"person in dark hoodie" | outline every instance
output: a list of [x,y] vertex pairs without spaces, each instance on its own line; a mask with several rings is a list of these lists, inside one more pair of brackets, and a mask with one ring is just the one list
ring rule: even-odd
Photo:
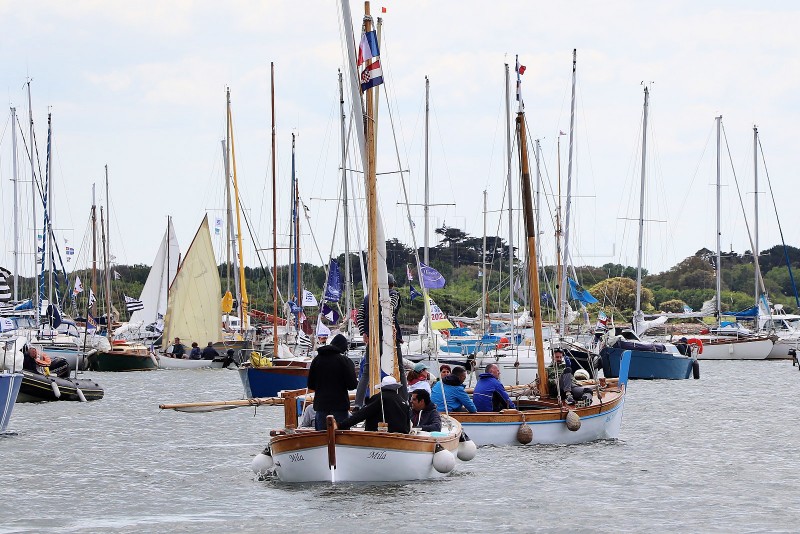
[[350,404],[348,391],[357,387],[358,383],[356,378],[354,364],[346,355],[348,344],[347,337],[338,333],[328,345],[321,346],[317,351],[317,356],[313,359],[309,371],[307,387],[315,392],[313,406],[316,413],[315,426],[316,430],[326,430],[326,416],[333,415],[338,424],[348,418]]
[[417,389],[412,392],[411,397],[411,418],[412,426],[428,432],[437,431],[441,431],[441,418],[435,404],[431,403],[430,395],[427,390],[421,389]]
[[466,369],[457,365],[453,370],[451,374],[445,377],[438,383],[432,386],[431,399],[440,412],[445,411],[445,404],[448,412],[461,411],[467,411],[471,413],[478,412],[472,400],[466,392],[463,383],[466,378]]
[[503,409],[511,408],[515,408],[515,404],[511,400],[500,380],[500,368],[498,364],[494,363],[490,363],[485,367],[485,372],[480,374],[473,393],[473,400],[476,407],[480,412],[498,412]]
[[201,357],[204,360],[213,360],[219,357],[219,353],[214,348],[212,342],[209,341],[206,347],[202,350]]
[[381,392],[372,396],[361,409],[338,425],[339,429],[345,430],[364,420],[366,431],[378,431],[378,422],[387,422],[389,432],[409,434],[410,430],[409,408],[408,404],[401,395],[399,391],[401,386],[392,375],[383,378],[380,384],[375,387]]

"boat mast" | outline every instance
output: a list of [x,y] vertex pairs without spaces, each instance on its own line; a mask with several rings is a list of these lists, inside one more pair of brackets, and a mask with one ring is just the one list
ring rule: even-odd
[[[32,215],[34,239],[34,245],[35,251],[38,247],[38,236],[36,226],[36,212],[37,194],[36,173],[34,157],[34,126],[32,114],[31,87],[31,79],[27,80],[27,90],[29,114],[29,129],[30,151],[29,157],[30,161],[31,171]],[[38,329],[41,318],[41,312],[38,288],[34,288],[33,299],[35,310],[36,324]]]
[[[242,244],[241,211],[235,154],[235,146],[232,123],[232,117],[230,105],[230,99],[228,98],[227,120],[228,124],[228,132],[230,136],[230,149],[233,174],[234,196],[236,212],[237,235],[238,255],[237,254],[239,277],[239,289],[240,293],[239,304],[240,333],[246,332],[249,325],[249,319],[247,314],[249,301],[246,288],[246,284],[243,255]],[[230,91],[227,92],[229,97]]]
[[278,328],[277,320],[278,318],[278,283],[277,260],[277,213],[276,190],[276,129],[275,106],[275,77],[274,62],[271,62],[271,146],[272,156],[271,160],[272,186],[272,209],[273,223],[272,227],[273,247],[273,351],[273,355],[277,358],[279,349]]
[[486,267],[487,245],[487,191],[483,190],[483,238],[482,271],[482,288],[481,311],[481,329],[485,334],[486,330],[486,323],[485,319],[488,312],[486,301],[487,301],[487,279]]
[[430,191],[429,184],[429,86],[429,78],[425,75],[425,117],[424,140],[425,144],[424,151],[424,263],[429,266],[429,204],[430,200],[429,195]]
[[[567,266],[570,261],[569,253],[570,235],[571,211],[571,197],[572,177],[575,112],[576,70],[576,64],[577,50],[573,48],[571,101],[568,160],[568,166],[565,221],[564,230],[563,265],[563,275],[559,278],[560,288],[560,301],[566,309],[567,302],[568,270]],[[566,332],[566,317],[565,310],[560,310],[560,323],[562,337]]]
[[92,232],[92,265],[91,290],[95,298],[90,307],[89,307],[96,318],[97,316],[97,306],[96,295],[98,294],[97,281],[97,252],[96,248],[97,238],[97,227],[96,204],[96,195],[95,190],[96,184],[92,183],[92,205],[91,210]]
[[230,176],[228,151],[229,141],[228,136],[229,134],[226,126],[226,139],[221,140],[221,144],[225,177],[226,215],[226,236],[225,240],[226,244],[226,293],[230,293],[231,267],[231,256],[230,251],[233,241],[232,218],[232,208],[230,190]]
[[12,147],[13,185],[13,223],[14,247],[13,254],[14,258],[13,263],[14,269],[13,298],[15,302],[18,301],[18,283],[19,261],[19,210],[18,201],[19,197],[18,186],[18,164],[17,155],[16,118],[16,108],[11,106]]
[[[540,139],[536,139],[535,142],[536,172],[537,176],[537,183],[535,205],[536,220],[535,222],[537,231],[540,229],[541,210],[540,209],[542,177],[541,172],[541,150]],[[538,258],[541,252],[539,248],[536,252],[537,258]],[[537,246],[539,246],[539,241],[537,238]]]
[[721,161],[720,146],[721,122],[722,117],[721,115],[716,118],[717,141],[716,170],[716,205],[717,211],[716,230],[717,234],[716,239],[716,304],[716,308],[718,323],[721,319],[721,221],[720,217],[721,205],[720,195],[721,191],[721,174],[720,159]]
[[506,108],[507,166],[507,185],[508,207],[508,227],[509,231],[508,236],[508,249],[509,257],[508,261],[509,273],[509,304],[511,335],[511,339],[515,340],[514,333],[514,244],[513,221],[513,202],[512,171],[511,166],[512,150],[511,127],[510,94],[510,85],[509,66],[506,62],[505,70]]
[[[53,305],[53,274],[54,266],[53,243],[52,216],[53,212],[52,201],[52,152],[51,148],[52,136],[52,121],[51,113],[48,113],[47,161],[46,162],[46,182],[47,186],[45,208],[45,226],[44,231],[47,233],[46,238],[45,257],[47,262],[42,264],[48,266],[48,304]],[[49,320],[52,327],[52,314]]]
[[103,234],[103,252],[106,271],[107,332],[107,337],[111,342],[113,331],[111,284],[112,273],[110,261],[110,205],[108,175],[108,165],[105,165],[106,206],[106,221],[104,226],[103,221],[103,211],[101,205],[101,226]]
[[539,382],[539,394],[544,397],[548,395],[547,375],[544,360],[544,349],[542,335],[542,324],[538,268],[538,261],[536,255],[536,230],[534,226],[534,219],[525,127],[525,117],[524,112],[520,110],[517,115],[517,126],[521,172],[521,188],[525,229],[527,241],[527,248],[529,256],[528,262],[528,280],[535,337],[535,345]]
[[641,172],[640,189],[640,202],[638,244],[637,265],[636,294],[636,303],[633,323],[634,331],[639,335],[639,323],[642,319],[641,314],[641,290],[642,268],[644,217],[645,186],[646,174],[646,154],[647,130],[649,103],[649,91],[646,84],[644,88],[642,150]]
[[[295,292],[298,305],[302,311],[303,305],[302,278],[300,251],[300,211],[299,186],[296,174],[296,135],[292,132],[292,170],[293,192],[294,230],[295,238],[294,242],[295,250]],[[298,312],[297,329],[300,330],[300,314]]]
[[760,293],[758,260],[759,250],[759,228],[758,175],[757,150],[758,144],[758,130],[756,125],[753,126],[754,151],[753,155],[754,167],[754,248],[753,252],[754,260],[754,295],[755,305],[759,307],[759,299]]
[[556,281],[557,297],[556,308],[558,317],[559,335],[563,337],[564,331],[563,332],[562,319],[563,315],[562,304],[561,284],[562,280],[562,258],[561,239],[562,235],[561,218],[561,169],[560,146],[560,139],[563,134],[559,131],[557,142],[557,195],[556,220],[555,240],[556,250]]
[[345,297],[345,324],[348,324],[350,316],[351,302],[350,297],[351,285],[349,232],[348,193],[347,175],[346,162],[347,158],[346,139],[346,121],[345,106],[343,84],[343,73],[339,71],[338,76],[340,100],[340,113],[341,123],[340,128],[341,144],[342,191],[343,219],[343,225],[345,252],[344,261],[345,279],[344,283]]

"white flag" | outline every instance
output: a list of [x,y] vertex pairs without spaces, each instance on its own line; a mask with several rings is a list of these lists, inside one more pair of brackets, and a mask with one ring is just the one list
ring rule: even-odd
[[73,291],[74,295],[78,295],[80,293],[84,291],[81,280],[80,280],[79,276],[76,276],[76,278]]
[[304,289],[303,294],[303,304],[302,302],[303,307],[310,306],[318,306],[318,302],[312,292]]
[[331,333],[330,329],[321,321],[322,315],[319,315],[316,330],[316,335],[319,337],[330,337]]
[[96,301],[96,298],[94,294],[92,289],[90,287],[89,292],[89,297],[88,306],[90,307],[94,305]]

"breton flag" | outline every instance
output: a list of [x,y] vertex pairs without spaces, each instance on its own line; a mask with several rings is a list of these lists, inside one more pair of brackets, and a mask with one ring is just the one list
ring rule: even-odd
[[410,282],[414,280],[413,274],[410,268],[409,264],[406,265],[407,276],[407,280]]
[[90,287],[89,291],[89,295],[88,306],[90,307],[94,305],[96,301],[96,298],[94,294],[92,289]]
[[117,271],[113,271],[113,277],[115,280],[119,280],[123,278],[122,277]]
[[128,312],[132,312],[137,311],[144,309],[144,305],[142,301],[128,296],[123,294],[123,295]]
[[376,32],[373,30],[362,35],[361,43],[359,45],[357,65],[360,66],[366,61],[370,59],[379,57],[379,48],[378,46]]
[[76,278],[73,291],[73,295],[77,296],[80,293],[84,291],[81,280],[80,280],[79,276],[76,276]]
[[11,275],[11,272],[7,269],[3,267],[0,267],[0,302],[7,302],[11,300],[11,290],[8,284],[8,279]]
[[361,74],[361,90],[364,92],[369,89],[377,86],[383,83],[382,71],[379,58],[374,61],[374,62],[367,66]]

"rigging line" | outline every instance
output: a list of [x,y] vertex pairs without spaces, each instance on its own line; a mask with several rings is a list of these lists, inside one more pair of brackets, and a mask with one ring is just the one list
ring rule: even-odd
[[784,250],[784,255],[787,263],[790,279],[794,293],[797,307],[800,308],[800,297],[798,294],[786,245],[775,198],[771,183],[770,176],[767,167],[760,135],[759,134],[758,139],[759,148],[761,153],[765,174],[766,175],[774,210],[778,224],[779,231]]
[[[737,187],[737,193],[742,211],[751,251],[755,250],[754,244],[751,233],[749,223],[746,216],[746,212],[743,201],[736,173],[733,167],[732,155],[730,149],[724,124],[722,124],[722,129],[725,140],[726,149],[728,154],[732,173]],[[756,272],[758,276],[759,284],[762,292],[766,295],[766,290],[758,263],[757,253],[754,253],[754,264]]]

